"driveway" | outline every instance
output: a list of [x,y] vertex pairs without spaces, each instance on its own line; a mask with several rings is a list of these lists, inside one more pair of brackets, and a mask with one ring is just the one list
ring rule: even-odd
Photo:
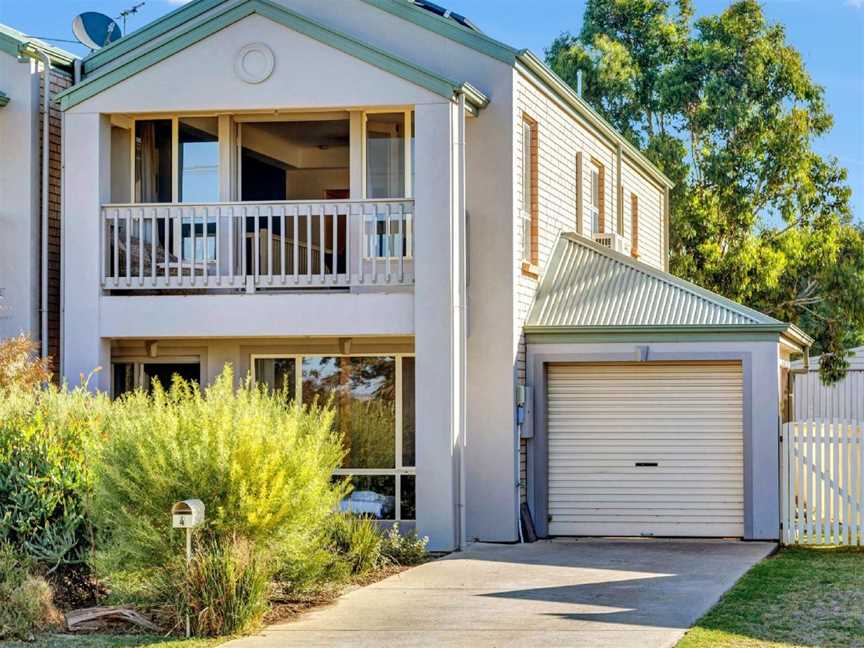
[[670,646],[747,570],[773,551],[775,544],[723,541],[632,540],[552,540],[523,545],[474,544],[466,551],[431,562],[343,596],[335,604],[309,612],[293,622],[271,626],[259,635],[230,642],[227,648],[272,648],[288,646],[436,646],[502,647],[549,646],[611,646],[616,648]]

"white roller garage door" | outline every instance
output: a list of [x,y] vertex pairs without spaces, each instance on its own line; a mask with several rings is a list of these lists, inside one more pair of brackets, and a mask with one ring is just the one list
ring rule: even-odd
[[742,374],[740,364],[699,364],[621,363],[600,365],[550,365],[548,372],[548,424],[549,534],[556,535],[743,536],[743,465]]

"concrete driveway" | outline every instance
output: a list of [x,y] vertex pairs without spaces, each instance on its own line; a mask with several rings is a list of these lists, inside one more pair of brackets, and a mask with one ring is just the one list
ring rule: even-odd
[[350,592],[331,606],[316,609],[289,623],[269,627],[259,635],[230,642],[228,648],[273,648],[287,646],[468,646],[472,648],[520,646],[610,646],[616,648],[670,646],[747,570],[773,551],[775,544],[726,541],[631,540],[553,540],[524,545],[473,544],[469,549],[407,571],[370,586]]

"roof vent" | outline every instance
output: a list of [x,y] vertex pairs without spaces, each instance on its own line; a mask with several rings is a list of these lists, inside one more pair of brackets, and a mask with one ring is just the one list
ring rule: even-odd
[[413,3],[418,7],[442,17],[453,21],[462,26],[480,33],[481,31],[474,23],[464,16],[447,9],[427,0],[413,0]]

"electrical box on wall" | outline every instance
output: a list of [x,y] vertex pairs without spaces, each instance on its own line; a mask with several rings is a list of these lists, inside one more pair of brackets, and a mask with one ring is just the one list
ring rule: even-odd
[[521,438],[529,438],[533,437],[533,388],[529,385],[518,385],[516,390],[517,424],[519,426]]

